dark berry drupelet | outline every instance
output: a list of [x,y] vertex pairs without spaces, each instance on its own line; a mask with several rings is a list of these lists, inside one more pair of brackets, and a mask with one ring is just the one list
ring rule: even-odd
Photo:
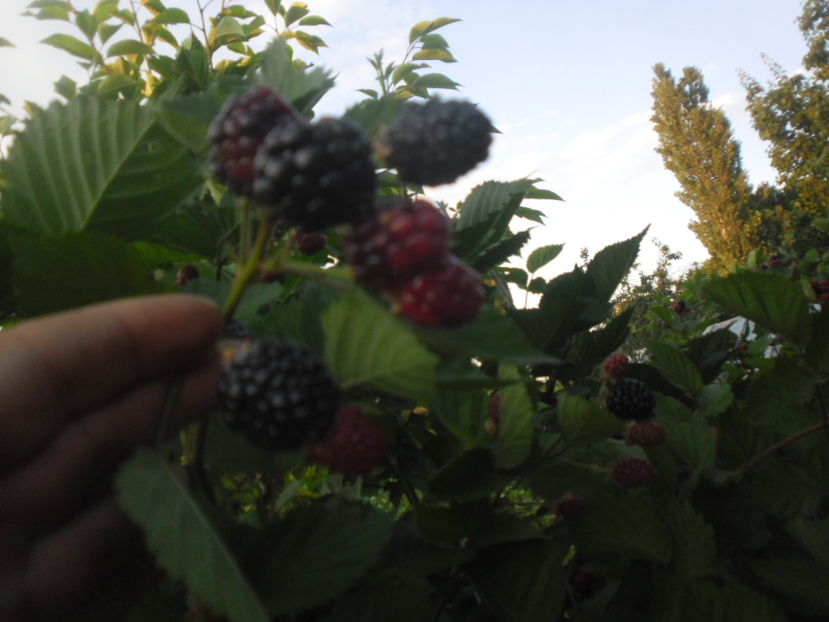
[[386,431],[374,420],[366,415],[358,406],[349,405],[342,408],[338,414],[335,425],[328,437],[321,442],[311,446],[308,455],[314,460],[329,467],[333,471],[350,476],[366,475],[382,463],[389,441]]
[[277,210],[287,223],[309,232],[319,231],[336,225],[359,221],[373,213],[375,174],[370,141],[358,126],[346,119],[324,118],[315,123],[294,123],[278,127],[268,134],[255,159],[256,178],[254,184],[254,197],[263,205]]
[[230,426],[243,432],[255,443],[270,449],[281,450],[294,449],[320,441],[330,430],[339,407],[340,390],[322,361],[306,349],[290,341],[263,340],[242,347],[225,368],[220,384],[220,397],[226,420]]
[[624,420],[643,420],[652,418],[654,414],[655,400],[650,390],[644,382],[633,378],[622,378],[609,388],[605,401],[606,407],[617,417]]
[[361,223],[344,240],[344,252],[354,271],[357,279],[361,284],[382,289],[392,289],[402,285],[418,274],[429,270],[440,264],[447,255],[451,231],[450,219],[436,206],[423,198],[412,201],[403,201],[379,212],[376,216]]
[[423,103],[408,103],[402,112],[389,128],[382,142],[390,166],[396,168],[401,178],[407,182],[431,186],[452,182],[487,158],[491,137],[492,123],[472,102],[431,99]]
[[431,271],[420,274],[392,294],[401,310],[414,324],[425,326],[455,327],[473,320],[477,315],[484,300],[485,294],[480,274],[458,258],[450,254],[444,260],[439,267]]
[[244,94],[230,98],[209,127],[209,139],[211,146],[211,152],[217,177],[234,191],[245,196],[252,196],[254,177],[254,159],[257,151],[269,132],[276,126],[298,121],[300,116],[289,103],[274,91],[265,87],[257,87]]

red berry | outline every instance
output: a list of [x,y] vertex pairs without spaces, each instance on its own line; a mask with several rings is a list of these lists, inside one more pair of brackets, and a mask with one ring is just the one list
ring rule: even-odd
[[354,476],[368,474],[381,463],[389,444],[385,430],[375,421],[364,414],[358,406],[348,405],[340,410],[333,430],[325,440],[312,446],[309,451],[310,457],[317,462],[327,466],[332,470],[350,476]]
[[325,248],[327,244],[327,237],[324,233],[318,232],[308,232],[298,231],[294,238],[294,242],[297,249],[300,253],[310,256],[317,254]]
[[423,326],[457,326],[473,320],[477,315],[484,300],[484,291],[481,275],[455,256],[449,255],[437,269],[419,275],[394,293],[395,300],[399,303],[401,310],[413,323]]
[[344,240],[344,251],[355,272],[357,280],[364,285],[385,289],[394,289],[421,273],[432,269],[441,263],[447,254],[451,230],[450,220],[437,206],[423,199],[417,199],[411,202],[404,201],[380,212],[377,216],[362,223]]
[[612,381],[618,380],[623,374],[629,362],[628,356],[624,353],[616,352],[607,357],[607,359],[602,363],[601,368],[602,375]]
[[684,300],[676,300],[672,302],[672,309],[675,313],[680,314],[684,313],[687,309],[687,305]]
[[182,286],[187,284],[191,280],[198,278],[199,274],[198,269],[194,266],[189,264],[182,267],[178,272],[176,276],[176,281],[177,285]]
[[576,518],[582,514],[586,508],[587,504],[586,500],[582,497],[577,495],[569,495],[558,501],[555,508],[556,515],[566,519],[571,519]]
[[624,488],[633,488],[649,484],[655,478],[655,471],[652,465],[648,460],[630,457],[618,460],[613,464],[612,471],[612,478],[616,483]]
[[666,433],[665,429],[661,424],[648,420],[637,421],[630,425],[627,431],[627,443],[630,445],[638,445],[644,447],[653,447],[659,445],[664,442]]
[[265,87],[257,87],[244,94],[234,97],[228,101],[212,123],[209,130],[209,138],[212,148],[211,154],[215,164],[217,177],[235,191],[250,197],[255,176],[254,159],[267,134],[276,126],[300,120],[300,116],[293,107],[274,91]]

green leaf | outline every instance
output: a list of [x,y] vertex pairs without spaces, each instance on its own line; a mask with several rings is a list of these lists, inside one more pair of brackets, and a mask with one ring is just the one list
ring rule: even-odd
[[115,74],[109,76],[98,83],[97,94],[102,96],[113,95],[120,92],[124,92],[127,97],[129,94],[137,92],[140,87],[138,81],[132,77],[124,74]]
[[796,518],[786,525],[786,532],[796,540],[804,551],[814,556],[825,568],[829,568],[829,518],[814,519]]
[[152,24],[186,24],[190,23],[190,19],[186,11],[176,8],[168,8],[161,12],[148,22]]
[[432,618],[433,606],[430,602],[433,590],[432,585],[422,576],[400,573],[395,569],[379,573],[336,601],[332,609],[321,618],[322,622],[387,622],[391,620],[398,622],[423,622]]
[[53,34],[41,41],[41,42],[65,51],[73,55],[89,61],[95,60],[96,56],[96,51],[92,46],[70,35],[64,34]]
[[[358,124],[369,136],[373,137],[382,126],[390,124],[400,112],[405,104],[402,100],[394,96],[384,95],[378,99],[366,100],[358,103],[350,107],[345,111],[344,116]],[[371,91],[376,96],[376,92]]]
[[530,220],[539,224],[544,225],[544,213],[540,210],[532,209],[524,206],[520,206],[516,211],[516,216]]
[[98,36],[102,44],[105,44],[123,25],[122,23],[116,24],[101,23],[98,27]]
[[324,25],[331,26],[331,24],[321,16],[314,15],[310,15],[299,20],[299,25],[304,26],[311,26]]
[[295,36],[296,39],[303,47],[316,53],[320,47],[327,47],[327,44],[320,37],[301,31],[296,31]]
[[75,81],[65,76],[60,76],[62,77],[53,84],[56,92],[68,100],[73,98],[77,92],[77,85]]
[[703,388],[703,382],[699,371],[693,363],[677,348],[671,344],[664,342],[648,342],[648,349],[652,358],[650,362],[661,374],[675,386],[684,391],[691,399],[696,399],[700,394]]
[[574,374],[588,375],[592,373],[595,367],[605,360],[609,355],[621,347],[630,334],[629,325],[634,313],[634,307],[632,306],[625,311],[615,317],[602,328],[594,330],[581,332],[575,335],[567,352],[566,363],[575,368],[572,372],[563,369],[563,375],[570,376]]
[[515,234],[507,231],[502,239],[480,250],[475,257],[471,259],[471,266],[480,273],[485,273],[494,268],[506,262],[510,257],[519,255],[523,247],[529,240],[531,236],[530,231],[525,231]]
[[692,505],[686,501],[678,501],[671,505],[667,514],[668,524],[674,541],[672,564],[673,569],[681,575],[688,578],[702,578],[715,576],[717,572],[717,558],[713,527],[700,515],[696,513]]
[[556,258],[564,248],[564,244],[553,244],[536,248],[528,257],[526,264],[528,273],[534,273],[541,268]]
[[255,544],[255,555],[248,566],[269,613],[276,616],[290,614],[317,606],[334,599],[359,582],[362,577],[378,560],[383,550],[392,538],[394,524],[391,516],[379,512],[367,505],[334,497],[293,510],[267,530]]
[[244,37],[245,35],[242,25],[238,20],[230,16],[223,16],[213,30],[211,30],[210,37],[211,44],[217,44],[221,38],[223,43]]
[[416,39],[447,25],[462,20],[455,18],[440,17],[434,20],[425,20],[417,23],[410,29],[409,38],[409,43],[413,43]]
[[641,241],[650,227],[646,227],[643,231],[630,239],[607,246],[594,256],[587,267],[587,274],[593,281],[595,285],[595,294],[598,298],[609,301],[622,280],[632,267],[638,254]]
[[457,90],[459,84],[441,73],[429,73],[421,75],[415,79],[411,85],[411,88],[435,88]]
[[1,37],[0,38],[0,47],[14,47],[14,44],[9,41],[8,39]]
[[93,232],[70,234],[60,238],[35,237],[23,234],[9,234],[9,244],[14,257],[13,283],[19,307],[29,314],[40,314],[73,308],[104,300],[159,292],[161,287],[153,281],[153,265],[133,246],[115,237]]
[[485,422],[488,416],[488,410],[485,399],[485,395],[480,389],[445,389],[441,388],[438,392],[438,396],[435,402],[434,412],[440,422],[468,448],[485,446],[489,444],[489,439],[485,429]]
[[695,489],[702,475],[714,468],[716,456],[716,443],[709,429],[703,424],[673,424],[666,422],[666,442],[678,460],[684,463],[691,471],[680,492],[681,496],[689,494]]
[[721,306],[727,311],[743,316],[765,328],[790,340],[797,345],[804,346],[808,340],[811,322],[808,302],[805,298],[800,287],[783,275],[767,271],[768,272],[743,272],[733,274],[727,277],[714,279],[705,284],[702,291],[704,296]]
[[496,545],[482,550],[473,561],[464,567],[482,598],[494,611],[497,619],[503,622],[526,622],[559,619],[564,600],[564,577],[563,560],[568,550],[567,543],[546,540],[533,540]]
[[[499,468],[509,469],[518,467],[526,460],[530,453],[534,437],[534,426],[535,408],[524,384],[520,381],[499,390],[498,394],[500,414],[498,424],[498,443],[496,449],[497,464]],[[500,377],[506,380],[521,381],[520,374],[515,367],[506,366],[501,369]]]
[[89,11],[85,10],[75,13],[75,21],[76,25],[90,42],[93,39],[97,31],[98,21]]
[[22,134],[16,138],[6,163],[7,183],[3,198],[3,210],[10,223],[30,231],[50,235],[93,228],[133,238],[151,226],[154,220],[176,206],[202,182],[197,163],[184,148],[156,123],[153,108],[132,102],[111,102],[93,98],[76,98],[64,105],[55,103],[29,120]]
[[426,397],[434,391],[434,376],[438,361],[437,357],[420,345],[408,328],[385,309],[362,292],[355,292],[332,304],[322,315],[322,324],[325,335],[325,357],[334,375],[344,388],[367,385],[395,394],[416,399]]
[[272,14],[277,15],[275,14],[280,13],[281,6],[282,4],[281,0],[265,0],[265,3]]
[[420,41],[422,48],[430,48],[446,50],[448,49],[449,45],[445,38],[441,35],[437,34],[430,34],[421,36]]
[[288,26],[300,19],[308,15],[310,11],[307,7],[307,3],[303,2],[294,2],[288,9],[285,18],[285,25]]
[[99,0],[95,6],[92,12],[95,17],[99,22],[103,22],[111,17],[116,13],[118,6],[118,0]]
[[431,48],[422,49],[415,53],[412,57],[413,60],[438,60],[444,62],[457,62],[456,60],[450,52],[446,50]]
[[334,85],[334,81],[329,72],[319,67],[315,67],[309,71],[301,69],[293,63],[290,48],[284,41],[277,40],[262,53],[261,63],[262,71],[256,78],[257,83],[274,89],[291,102],[299,112],[305,114],[311,112],[314,106],[327,91]]
[[698,398],[698,405],[700,413],[705,417],[715,417],[725,412],[735,399],[730,385],[726,383],[713,383],[704,386]]
[[829,306],[822,305],[821,311],[812,316],[811,338],[806,353],[808,360],[824,371],[829,370]]
[[751,569],[760,582],[776,593],[787,598],[795,610],[814,616],[829,617],[829,591],[825,590],[829,582],[829,570],[812,559],[800,555],[788,553],[769,554],[765,559],[756,559],[752,562]]
[[438,499],[457,502],[465,502],[485,498],[496,489],[498,482],[496,475],[494,456],[490,450],[482,448],[477,448],[466,452],[446,464],[431,477],[428,483],[429,491]]
[[580,396],[560,391],[557,395],[558,415],[558,420],[565,438],[570,445],[587,444],[606,439],[621,431],[621,421],[605,409],[601,408],[597,403],[587,400]]
[[[529,199],[551,200],[564,201],[562,197],[556,193],[550,190],[537,188],[534,185],[527,194],[526,198]],[[539,178],[537,181],[542,181]]]
[[526,288],[528,280],[528,275],[526,271],[516,268],[501,267],[497,269],[497,273],[506,283],[513,283],[522,288]]
[[435,350],[462,353],[478,357],[483,360],[521,365],[541,363],[559,363],[560,359],[543,353],[530,345],[525,337],[510,318],[491,308],[484,308],[474,321],[456,328],[417,328],[418,335]]
[[[36,18],[40,20],[55,19],[69,21],[69,3],[65,0],[35,0],[27,5],[27,8],[33,9],[35,8],[42,9],[36,14]],[[27,12],[23,15],[32,15]]]
[[423,68],[428,67],[428,64],[424,63],[416,63],[406,62],[408,63],[403,63],[395,67],[391,75],[391,81],[393,85],[399,82],[414,71]]
[[232,552],[217,531],[206,513],[173,469],[160,456],[149,450],[139,450],[119,471],[116,482],[116,489],[120,503],[127,513],[144,530],[147,543],[161,566],[174,578],[183,580],[192,593],[205,602],[215,613],[226,615],[231,622],[267,622],[269,617],[257,595],[249,584]]

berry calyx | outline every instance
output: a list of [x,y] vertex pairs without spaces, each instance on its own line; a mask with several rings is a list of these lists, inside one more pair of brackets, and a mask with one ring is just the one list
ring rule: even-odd
[[279,212],[289,225],[299,227],[308,232],[315,232],[337,225],[361,220],[373,212],[375,179],[371,142],[359,127],[348,119],[324,118],[315,123],[296,122],[276,127],[267,135],[254,160],[255,176],[253,187],[254,197],[263,205]]
[[431,99],[423,103],[410,102],[389,128],[382,141],[389,165],[397,170],[402,179],[410,183],[433,186],[452,182],[487,158],[491,137],[492,123],[472,102]]
[[301,118],[297,111],[274,90],[264,87],[258,87],[228,100],[209,128],[208,138],[211,145],[211,153],[217,177],[234,191],[245,196],[251,196],[255,174],[254,169],[254,161],[257,151],[267,134],[277,125],[295,122]]
[[623,420],[641,420],[653,418],[655,404],[655,399],[647,385],[640,380],[631,378],[622,378],[610,387],[605,398],[605,405],[614,415]]
[[246,434],[252,442],[274,450],[294,449],[320,441],[327,434],[333,423],[339,406],[340,390],[328,371],[324,363],[308,350],[290,341],[264,340],[244,343],[226,365],[220,383],[220,400],[228,425]]
[[454,255],[448,255],[437,269],[420,274],[393,294],[395,301],[399,304],[401,312],[415,324],[422,326],[437,326],[452,327],[461,325],[472,320],[477,316],[485,296],[481,275]]
[[364,285],[384,289],[391,289],[401,286],[418,274],[429,270],[440,264],[447,255],[451,231],[449,219],[436,205],[423,199],[416,199],[412,201],[405,200],[379,212],[376,216],[361,223],[344,240],[344,251],[349,262],[354,270],[357,281]]
[[666,433],[664,426],[654,421],[647,420],[636,421],[629,426],[627,430],[626,441],[628,445],[636,445],[647,448],[657,446],[663,443],[665,439]]
[[623,374],[629,362],[629,358],[625,353],[615,352],[607,357],[607,359],[601,364],[601,374],[609,380],[614,381],[618,380]]
[[333,471],[349,476],[367,475],[382,463],[389,441],[385,431],[376,421],[364,414],[358,406],[349,405],[342,408],[338,413],[335,425],[327,438],[321,442],[310,446],[309,455],[314,461],[327,466]]
[[617,460],[613,465],[611,474],[611,478],[620,486],[624,488],[634,488],[647,485],[652,482],[655,477],[655,471],[653,466],[648,460],[630,457]]

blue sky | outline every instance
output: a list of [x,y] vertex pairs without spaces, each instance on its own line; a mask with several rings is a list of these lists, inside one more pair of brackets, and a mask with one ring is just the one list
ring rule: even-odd
[[[338,114],[361,96],[354,90],[372,86],[372,71],[365,59],[382,47],[388,59],[400,59],[406,48],[409,27],[420,20],[446,16],[463,20],[442,29],[458,62],[435,67],[462,85],[460,92],[447,94],[475,100],[503,133],[496,137],[489,161],[454,184],[429,190],[432,197],[453,202],[461,200],[473,186],[487,179],[511,180],[529,175],[545,179],[542,186],[558,192],[567,202],[538,204],[548,213],[547,227],[534,229],[532,246],[565,242],[565,252],[540,273],[547,278],[571,268],[583,246],[593,254],[606,245],[631,236],[652,225],[640,256],[644,268],[652,268],[656,253],[650,239],[657,238],[684,254],[686,262],[706,259],[706,252],[686,226],[694,214],[673,196],[678,187],[654,150],[657,140],[650,123],[652,65],[660,61],[678,75],[686,64],[703,68],[713,101],[725,109],[743,146],[743,160],[752,182],[774,181],[763,146],[751,127],[738,74],[740,68],[764,81],[771,76],[760,54],[766,53],[788,71],[798,70],[805,47],[795,21],[800,12],[800,0],[589,0],[532,0],[516,3],[475,0],[307,0],[311,12],[326,17],[333,26],[314,29],[331,46],[319,55],[301,54],[337,72],[339,85],[319,104],[319,113]],[[0,90],[17,105],[27,98],[44,104],[50,97],[52,82],[65,73],[82,81],[84,74],[67,55],[36,42],[60,28],[60,24],[19,17],[29,0],[1,0],[0,5],[0,34],[16,44],[16,48],[0,48]],[[167,0],[167,6],[195,7],[195,0]],[[257,10],[264,7],[260,0],[238,2]],[[73,0],[78,9],[95,5],[93,0]]]

